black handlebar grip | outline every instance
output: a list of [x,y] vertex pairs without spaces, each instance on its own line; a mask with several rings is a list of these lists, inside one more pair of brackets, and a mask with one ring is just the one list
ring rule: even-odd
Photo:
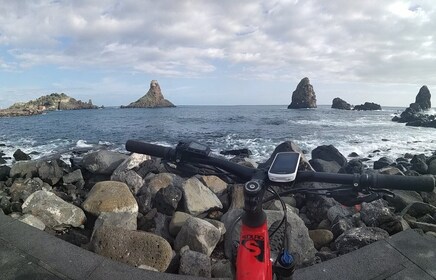
[[430,192],[434,190],[435,184],[435,178],[432,176],[411,176],[389,175],[382,175],[378,174],[374,177],[373,188],[382,188],[402,190],[413,191],[421,191]]
[[149,155],[155,157],[170,159],[167,157],[171,156],[171,153],[174,149],[167,147],[162,146],[133,140],[128,140],[126,143],[126,150],[131,152]]

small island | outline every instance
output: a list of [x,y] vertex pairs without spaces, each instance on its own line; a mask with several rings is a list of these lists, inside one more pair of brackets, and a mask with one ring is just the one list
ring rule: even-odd
[[165,99],[163,95],[160,87],[157,81],[158,80],[152,80],[150,84],[150,87],[147,93],[142,97],[136,101],[129,104],[129,105],[125,106],[121,106],[121,108],[155,108],[172,107],[176,107],[175,105],[166,99]]
[[316,100],[316,96],[312,86],[310,82],[309,78],[306,77],[301,80],[297,86],[296,90],[293,92],[292,97],[291,103],[288,107],[288,109],[314,108],[317,108]]
[[92,100],[85,102],[73,98],[69,96],[64,93],[52,93],[52,94],[43,96],[31,101],[25,102],[16,103],[6,109],[0,111],[0,117],[23,116],[28,116],[41,114],[46,111],[65,110],[97,109],[97,106],[93,105]]

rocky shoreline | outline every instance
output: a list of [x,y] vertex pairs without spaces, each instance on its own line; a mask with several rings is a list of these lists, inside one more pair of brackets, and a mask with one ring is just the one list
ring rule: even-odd
[[[59,159],[32,161],[18,161],[29,158],[17,151],[14,165],[0,167],[0,214],[4,213],[76,245],[96,253],[133,266],[156,271],[210,277],[231,277],[229,254],[225,249],[225,234],[242,211],[243,203],[242,185],[233,182],[228,178],[175,172],[158,159],[138,154],[129,155],[105,150],[89,152],[82,157],[72,157],[69,165]],[[362,203],[361,207],[345,207],[331,198],[321,197],[286,196],[288,221],[291,225],[291,249],[297,259],[297,267],[303,267],[336,257],[411,227],[421,232],[436,237],[436,192],[428,193],[394,191],[396,197],[383,199],[368,203]],[[431,155],[415,155],[407,154],[397,159],[382,158],[374,163],[374,170],[365,166],[365,159],[358,156],[349,161],[332,145],[318,147],[312,151],[312,160],[302,160],[300,168],[321,171],[348,173],[377,172],[385,174],[411,175],[436,174],[436,151]],[[267,211],[269,226],[282,218],[279,200],[274,200],[263,205]],[[277,147],[275,151],[301,151],[293,142],[285,142]],[[258,165],[247,159],[249,152],[234,156],[233,161],[245,165]],[[310,183],[311,188],[319,188],[327,186],[319,183]],[[237,239],[238,230],[234,230],[233,238]]]

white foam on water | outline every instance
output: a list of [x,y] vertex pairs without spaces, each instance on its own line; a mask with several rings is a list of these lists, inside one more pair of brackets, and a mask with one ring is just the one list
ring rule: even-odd
[[90,148],[94,146],[92,144],[88,144],[86,140],[78,140],[76,143],[76,147],[81,148]]

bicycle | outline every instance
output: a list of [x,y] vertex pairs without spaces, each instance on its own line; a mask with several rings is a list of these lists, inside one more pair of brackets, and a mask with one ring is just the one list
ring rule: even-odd
[[[126,144],[126,150],[132,152],[139,153],[161,158],[166,162],[171,162],[185,170],[196,172],[198,168],[211,167],[217,173],[230,175],[236,182],[245,182],[244,189],[244,212],[241,219],[242,223],[240,238],[237,248],[236,260],[233,260],[236,272],[236,279],[240,280],[251,279],[273,279],[273,273],[279,279],[291,279],[295,268],[295,261],[287,245],[286,238],[287,227],[286,206],[280,196],[289,194],[322,195],[333,198],[344,205],[350,206],[373,201],[383,197],[383,195],[393,195],[388,189],[432,192],[435,186],[435,178],[431,176],[416,176],[412,177],[392,175],[370,174],[348,174],[326,173],[311,171],[298,171],[295,182],[318,182],[336,184],[341,184],[335,187],[314,189],[308,188],[290,188],[291,182],[283,183],[271,182],[268,178],[268,169],[256,169],[240,165],[229,161],[223,158],[214,157],[210,155],[211,151],[208,146],[195,142],[180,142],[175,148],[171,148],[132,140],[128,140]],[[283,219],[277,227],[270,233],[267,227],[267,217],[262,207],[266,190],[272,194],[267,200],[276,198],[280,200],[284,211]],[[275,259],[271,260],[270,238],[281,226],[285,227],[283,239],[283,247]],[[271,186],[287,187],[284,192],[278,193]]]

